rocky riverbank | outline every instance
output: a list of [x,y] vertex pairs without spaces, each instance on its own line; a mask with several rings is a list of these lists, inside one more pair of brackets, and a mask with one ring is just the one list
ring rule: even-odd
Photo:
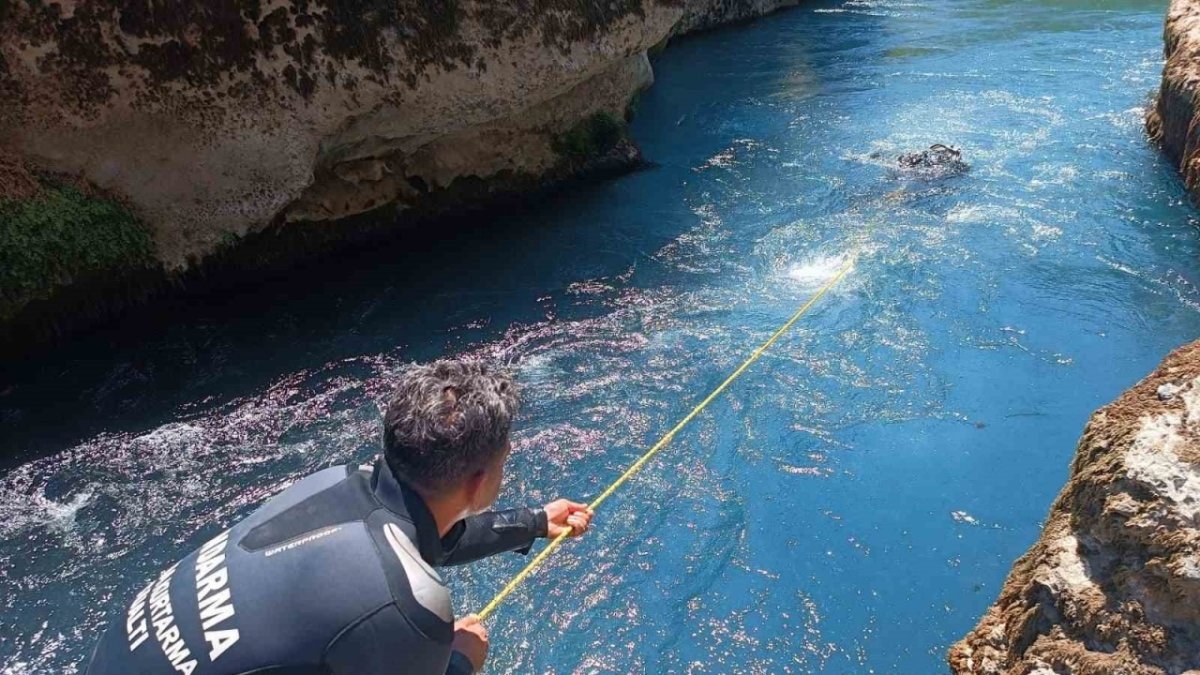
[[761,14],[792,2],[773,0],[623,0],[607,3],[549,0],[534,3],[293,1],[132,4],[107,0],[44,3],[19,0],[0,4],[0,167],[0,347],[6,351],[111,315],[150,295],[177,290],[195,279],[250,275],[355,242],[440,226],[441,218],[545,189],[569,179],[637,166],[641,155],[624,133],[635,96],[654,81],[648,53],[675,35]]
[[1079,443],[1068,481],[1052,507],[1039,541],[1016,562],[997,599],[975,629],[950,649],[949,662],[953,672],[963,674],[1126,675],[1176,675],[1200,672],[1200,341],[1175,350],[1154,373],[1092,416]]
[[1165,62],[1160,89],[1147,117],[1146,128],[1150,136],[1182,173],[1187,188],[1195,200],[1200,201],[1200,136],[1196,124],[1200,108],[1197,97],[1200,92],[1200,0],[1171,0],[1164,27],[1164,44]]

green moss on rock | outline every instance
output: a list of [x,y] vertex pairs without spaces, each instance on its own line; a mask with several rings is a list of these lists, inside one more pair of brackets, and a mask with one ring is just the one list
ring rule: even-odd
[[607,112],[597,112],[578,123],[569,130],[555,137],[552,144],[554,151],[574,161],[582,161],[595,157],[612,149],[626,136],[626,122]]
[[77,282],[81,283],[118,276],[150,267],[153,263],[151,233],[125,208],[114,200],[87,194],[73,186],[49,183],[33,198],[21,200],[0,200],[0,320],[10,319],[31,301],[50,298],[56,289]]

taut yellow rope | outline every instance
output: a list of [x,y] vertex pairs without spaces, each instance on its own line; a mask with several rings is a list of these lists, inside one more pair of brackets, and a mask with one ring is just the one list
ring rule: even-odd
[[[856,256],[851,256],[842,266],[822,287],[761,345],[753,351],[747,359],[689,413],[662,437],[607,488],[587,506],[594,511],[622,485],[642,469],[645,464],[667,446],[676,434],[693,419],[697,416],[805,314],[852,269]],[[570,534],[569,530],[554,539],[499,591],[496,595],[478,614],[481,621],[487,619],[503,601],[537,568],[555,551]]]

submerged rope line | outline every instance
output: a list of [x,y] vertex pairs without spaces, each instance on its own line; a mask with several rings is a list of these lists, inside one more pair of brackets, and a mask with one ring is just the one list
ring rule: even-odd
[[[697,416],[770,347],[784,334],[851,270],[858,255],[852,255],[842,266],[821,288],[763,343],[751,353],[748,358],[690,412],[661,438],[606,489],[587,506],[594,511],[622,485],[642,469],[645,464],[667,446],[676,434],[693,419]],[[501,589],[490,602],[477,613],[481,621],[487,619],[504,600],[570,536],[570,528],[553,540]]]

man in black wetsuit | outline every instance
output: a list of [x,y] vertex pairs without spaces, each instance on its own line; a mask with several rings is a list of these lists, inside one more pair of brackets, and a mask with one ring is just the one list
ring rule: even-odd
[[482,667],[487,651],[487,632],[473,615],[455,623],[448,592],[434,567],[465,563],[505,551],[527,552],[536,538],[586,532],[591,516],[584,505],[561,499],[540,508],[480,513],[497,498],[509,449],[509,430],[518,405],[516,387],[507,375],[475,361],[441,361],[405,371],[384,418],[384,455],[369,467],[335,466],[302,479],[150,581],[121,610],[97,645],[87,670],[90,675],[129,674],[285,674],[470,673]]

